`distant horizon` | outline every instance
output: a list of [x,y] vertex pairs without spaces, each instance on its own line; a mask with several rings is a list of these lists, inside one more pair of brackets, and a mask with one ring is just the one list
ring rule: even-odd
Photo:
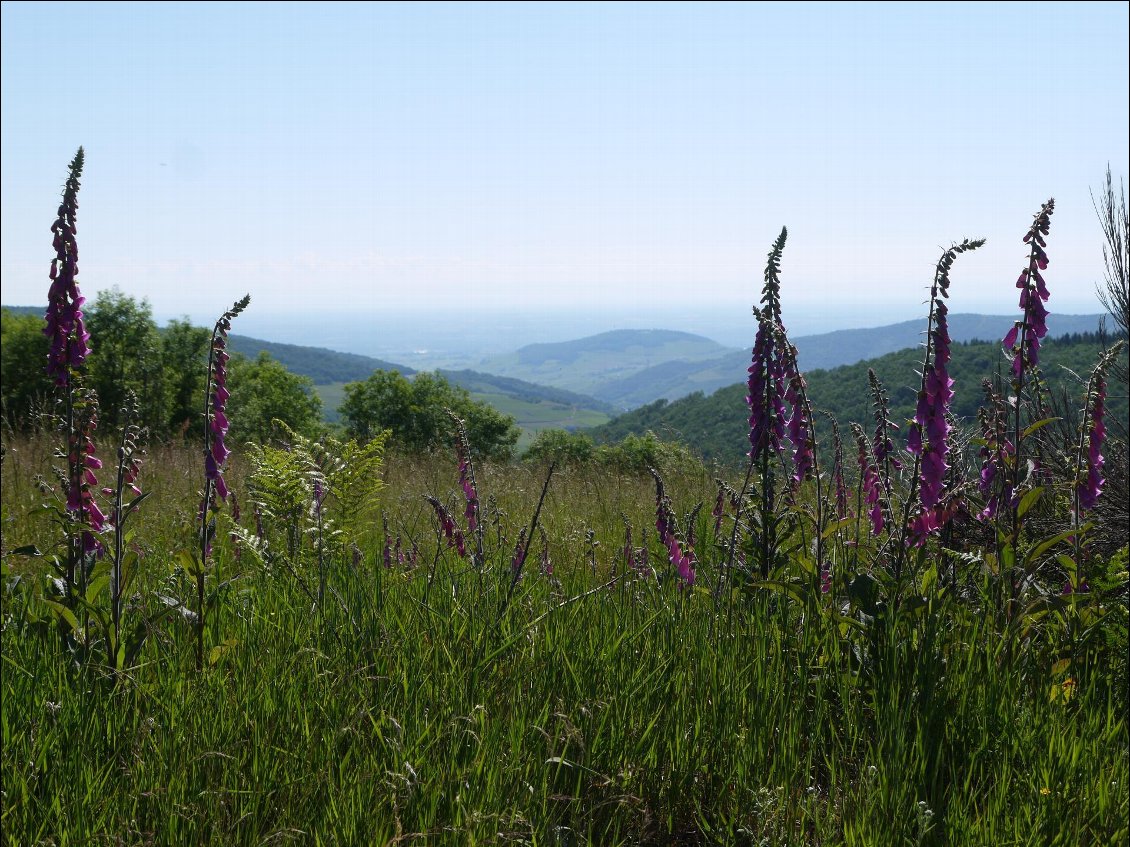
[[[387,360],[398,359],[397,364],[428,369],[428,361],[474,360],[518,349],[531,343],[572,341],[616,330],[660,330],[692,333],[731,348],[750,348],[757,327],[750,309],[653,309],[648,312],[608,309],[594,315],[593,310],[552,308],[517,310],[477,309],[474,321],[466,322],[467,311],[451,309],[391,309],[371,315],[330,310],[264,314],[256,310],[254,302],[233,324],[233,333],[273,342],[320,348]],[[833,316],[796,309],[784,316],[793,340],[844,330],[877,328],[921,320],[925,328],[926,313],[910,314],[858,306],[846,307]],[[1019,317],[1019,310],[991,311],[966,308],[951,300],[951,315],[970,314],[1001,318],[1001,336],[1007,331],[1010,321]],[[1057,314],[1074,317],[1107,315],[1097,298],[1090,308],[1050,313],[1049,328],[1054,335]],[[209,326],[217,316],[153,314],[158,326],[187,317],[196,325]],[[3,303],[4,307],[41,308],[30,304]]]

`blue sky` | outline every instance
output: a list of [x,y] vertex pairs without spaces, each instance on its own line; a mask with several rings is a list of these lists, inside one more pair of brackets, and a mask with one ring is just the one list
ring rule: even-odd
[[349,309],[353,316],[448,307],[575,310],[746,309],[757,297],[766,251],[783,223],[791,229],[784,264],[785,308],[835,315],[915,317],[939,250],[962,236],[987,236],[989,244],[956,266],[951,309],[1014,312],[1023,233],[1044,199],[1058,200],[1049,242],[1051,306],[1065,312],[1098,311],[1093,290],[1102,273],[1101,240],[1088,191],[1099,186],[1108,161],[1118,179],[1128,172],[1128,4],[615,5],[2,4],[2,266],[4,303],[39,303],[46,297],[51,222],[68,161],[80,143],[88,152],[79,212],[80,282],[87,294],[113,285],[150,300],[158,315],[214,316],[247,290],[261,315]]

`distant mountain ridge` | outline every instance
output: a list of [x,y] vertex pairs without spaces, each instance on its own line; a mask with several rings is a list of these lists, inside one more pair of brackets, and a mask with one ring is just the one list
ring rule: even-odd
[[[804,369],[831,368],[854,363],[918,345],[922,342],[925,329],[925,319],[917,319],[874,328],[840,330],[792,339],[798,348],[800,365]],[[948,318],[949,333],[954,342],[992,341],[1002,338],[1020,314],[992,315],[969,313],[949,313]],[[1077,315],[1057,314],[1053,312],[1047,320],[1049,334],[1055,337],[1071,334],[1097,331],[1100,321],[1104,316],[1100,314]]]
[[[623,330],[560,344],[531,345],[516,352],[515,357],[500,357],[484,363],[483,368],[497,367],[495,372],[524,371],[533,375],[526,378],[552,385],[583,385],[582,391],[614,407],[627,410],[662,399],[675,400],[697,391],[709,394],[738,380],[749,365],[750,350],[721,348],[722,352],[706,357],[711,339],[680,332]],[[829,369],[919,346],[925,327],[925,320],[912,320],[875,328],[843,330],[794,338],[802,370]],[[955,343],[1002,338],[1018,316],[957,313],[949,315],[950,334]],[[1053,315],[1048,318],[1049,332],[1056,336],[1097,331],[1102,315]],[[597,353],[621,349],[636,351],[634,368],[624,361],[616,369],[600,362]],[[673,335],[684,344],[694,343],[695,356],[667,357]],[[647,350],[649,355],[640,355],[640,350]],[[751,347],[754,329],[751,322]],[[640,364],[650,357],[650,364]],[[534,359],[539,365],[527,364]]]
[[407,377],[417,372],[412,368],[367,356],[312,347],[275,342],[230,333],[228,340],[229,350],[253,359],[257,357],[260,351],[265,351],[273,358],[295,373],[310,377],[317,385],[365,380],[374,370],[396,370]]
[[551,362],[573,364],[586,354],[632,354],[638,351],[649,351],[665,349],[672,346],[685,345],[694,351],[693,356],[703,355],[715,348],[722,350],[728,349],[713,340],[700,335],[680,331],[657,329],[643,330],[614,330],[566,342],[536,343],[524,346],[515,352],[521,365],[536,366]]
[[509,354],[489,357],[480,361],[477,370],[590,395],[618,407],[622,406],[618,395],[602,395],[599,390],[606,384],[629,378],[640,371],[669,362],[699,362],[721,357],[732,350],[706,337],[679,331],[653,329],[649,330],[617,330],[570,341],[527,345]]

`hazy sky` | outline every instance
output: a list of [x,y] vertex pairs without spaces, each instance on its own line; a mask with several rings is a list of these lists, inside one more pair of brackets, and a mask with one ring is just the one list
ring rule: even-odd
[[1014,312],[1023,234],[1044,199],[1058,200],[1049,242],[1051,306],[1063,312],[1098,311],[1093,285],[1102,275],[1101,239],[1088,191],[1099,187],[1107,164],[1122,178],[1128,161],[1128,5],[1108,4],[563,5],[2,4],[2,301],[33,305],[46,299],[51,224],[69,159],[81,143],[88,153],[79,210],[80,282],[86,294],[114,285],[150,300],[158,315],[214,316],[247,290],[259,314],[347,309],[353,314],[449,306],[633,310],[659,305],[746,308],[757,297],[766,251],[783,223],[791,230],[783,264],[786,309],[917,314],[939,250],[962,236],[987,236],[988,247],[960,260],[954,272],[953,310]]

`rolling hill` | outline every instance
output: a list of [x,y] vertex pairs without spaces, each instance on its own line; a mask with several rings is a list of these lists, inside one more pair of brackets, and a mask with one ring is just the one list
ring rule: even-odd
[[319,348],[274,342],[231,333],[228,340],[229,350],[253,359],[263,350],[291,371],[312,378],[317,385],[364,380],[375,370],[396,370],[407,376],[416,372],[411,368],[371,357]]
[[[701,336],[662,330],[621,330],[561,343],[528,345],[511,354],[485,360],[480,367],[491,372],[582,392],[615,408],[627,411],[660,399],[673,400],[700,391],[707,395],[740,379],[749,365],[749,349],[732,350]],[[807,371],[848,365],[896,351],[918,348],[926,321],[914,320],[874,328],[843,330],[794,338],[802,368]],[[956,343],[1001,338],[1016,317],[958,313],[949,315],[951,337]],[[1056,335],[1096,331],[1101,315],[1051,315],[1048,329]],[[751,346],[754,331],[751,319]]]
[[[700,391],[671,402],[661,399],[619,416],[590,432],[598,442],[617,442],[629,434],[641,435],[650,429],[665,439],[683,441],[708,459],[728,464],[740,464],[748,450],[748,410],[745,402],[746,384],[732,383],[709,395]],[[907,349],[849,365],[805,372],[809,395],[817,410],[827,410],[836,416],[845,431],[851,420],[873,429],[872,402],[868,388],[867,369],[873,368],[890,395],[892,419],[901,424],[914,414],[918,387],[917,380],[921,350]],[[955,382],[954,413],[971,423],[982,401],[981,380],[1007,367],[997,342],[970,342],[953,345],[950,370]],[[1040,349],[1043,374],[1054,389],[1066,389],[1076,406],[1083,388],[1074,377],[1078,373],[1085,379],[1098,356],[1100,342],[1094,334],[1065,336],[1048,342]],[[1109,391],[1108,412],[1112,419],[1127,420],[1126,386]],[[827,424],[819,417],[816,428],[827,430]]]
[[617,330],[567,342],[531,344],[509,354],[487,358],[478,366],[478,370],[591,395],[618,407],[623,406],[617,395],[608,396],[601,388],[607,384],[628,378],[641,371],[674,361],[699,362],[717,358],[732,351],[710,339],[689,333],[665,330]]

